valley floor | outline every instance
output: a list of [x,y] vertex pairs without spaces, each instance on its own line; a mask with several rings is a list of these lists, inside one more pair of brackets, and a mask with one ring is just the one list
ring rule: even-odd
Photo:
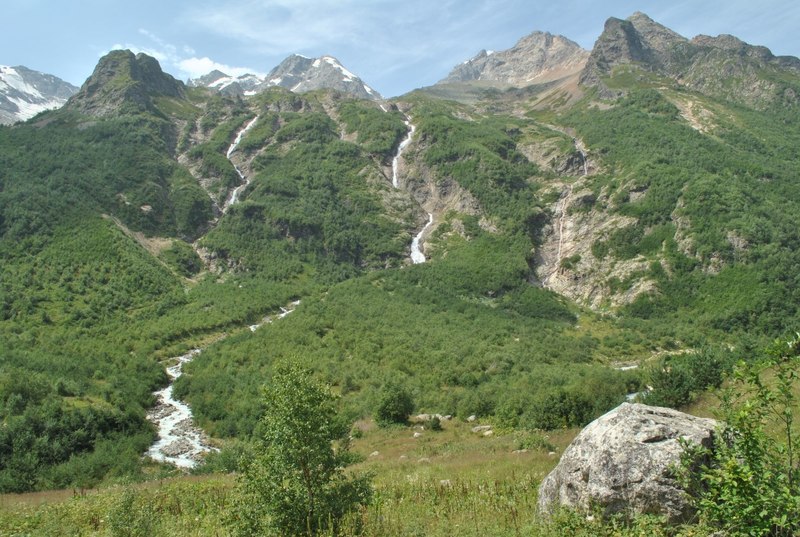
[[[437,536],[604,535],[677,535],[662,527],[656,519],[637,519],[625,525],[614,521],[607,523],[568,513],[550,522],[542,520],[536,512],[537,491],[540,481],[556,464],[559,456],[578,431],[572,428],[547,434],[537,433],[472,432],[479,422],[445,421],[441,431],[424,430],[418,425],[378,430],[371,421],[356,424],[364,435],[354,440],[353,449],[365,458],[354,470],[373,472],[375,495],[371,506],[346,522],[342,535],[386,536],[415,535]],[[0,495],[0,535],[229,535],[225,517],[233,500],[234,476],[216,474],[209,476],[188,476],[131,485],[120,485],[79,494],[70,490],[18,495]],[[684,535],[702,535],[690,530]]]

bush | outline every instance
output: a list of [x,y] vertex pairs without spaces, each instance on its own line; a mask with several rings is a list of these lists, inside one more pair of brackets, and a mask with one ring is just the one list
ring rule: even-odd
[[794,419],[798,406],[798,387],[800,364],[800,333],[794,338],[776,345],[768,353],[767,359],[757,364],[740,363],[735,370],[735,383],[724,393],[721,417],[723,421],[714,450],[695,448],[687,449],[682,459],[681,476],[685,488],[689,491],[702,523],[727,535],[772,536],[791,536],[800,533],[800,465],[795,451],[800,439]]
[[384,427],[394,424],[402,424],[406,423],[414,408],[413,398],[407,389],[395,383],[387,383],[381,390],[374,413],[374,419],[379,426]]

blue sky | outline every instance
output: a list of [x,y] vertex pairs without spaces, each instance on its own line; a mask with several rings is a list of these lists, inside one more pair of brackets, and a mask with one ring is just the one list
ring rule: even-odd
[[164,70],[183,80],[219,68],[229,74],[266,73],[292,52],[309,56],[332,55],[388,98],[443,79],[452,67],[483,49],[501,50],[509,48],[520,38],[537,29],[563,35],[590,49],[610,16],[625,18],[638,10],[685,36],[732,34],[752,44],[767,45],[775,54],[800,56],[800,3],[795,0],[610,0],[601,2],[594,0],[230,0],[5,0],[1,10],[4,21],[0,35],[0,65],[22,65],[60,77],[79,86],[90,74],[99,58],[114,47],[150,53],[159,59]]

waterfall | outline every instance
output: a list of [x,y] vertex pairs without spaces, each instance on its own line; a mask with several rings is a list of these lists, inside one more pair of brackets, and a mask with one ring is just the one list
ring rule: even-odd
[[232,160],[233,153],[237,150],[238,146],[246,133],[254,127],[260,116],[256,116],[241,129],[228,149],[226,153],[226,157],[231,163],[242,181],[242,184],[235,188],[230,194],[223,207],[223,212],[226,212],[229,207],[239,201],[239,196],[249,184],[249,181],[241,170],[236,165]]

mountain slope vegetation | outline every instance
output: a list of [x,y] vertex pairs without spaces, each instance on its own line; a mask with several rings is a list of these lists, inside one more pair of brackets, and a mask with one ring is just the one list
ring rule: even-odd
[[[680,397],[666,397],[679,373],[712,355],[721,368],[797,325],[800,205],[800,110],[790,96],[800,85],[795,62],[724,40],[685,40],[637,14],[630,21],[611,21],[585,66],[580,88],[566,84],[487,89],[477,83],[459,103],[444,88],[417,91],[390,102],[363,100],[325,88],[299,95],[278,87],[247,97],[182,86],[145,55],[116,51],[101,60],[94,74],[64,108],[0,130],[0,487],[6,493],[166,476],[175,470],[141,458],[156,434],[145,413],[155,402],[152,392],[168,383],[163,364],[191,348],[204,349],[175,384],[175,394],[189,402],[197,420],[224,451],[211,459],[230,460],[257,435],[262,388],[282,361],[301,362],[334,388],[345,416],[354,421],[372,416],[382,390],[395,386],[411,394],[416,411],[464,418],[473,415],[518,434],[580,426],[650,385],[663,389],[650,400],[683,404],[710,383],[680,384]],[[765,83],[763,92],[751,92],[740,76],[720,90],[698,82],[729,63]],[[420,232],[427,262],[411,263],[411,243]],[[268,325],[262,321],[293,301],[300,301],[290,316]]]

